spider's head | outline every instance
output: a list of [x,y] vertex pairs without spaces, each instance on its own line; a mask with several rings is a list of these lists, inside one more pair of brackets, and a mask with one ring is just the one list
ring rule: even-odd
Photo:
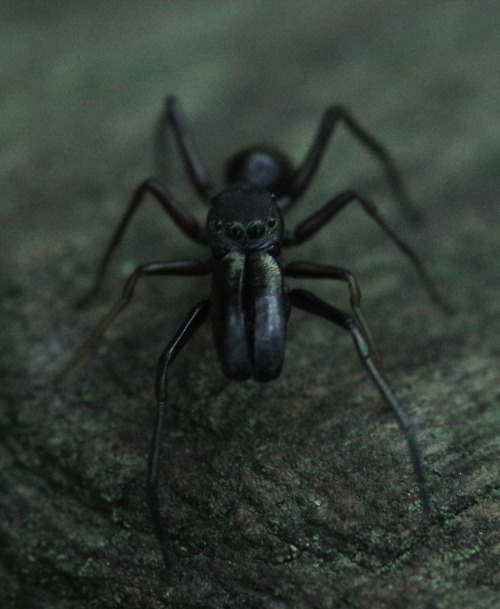
[[244,250],[252,252],[266,251],[273,255],[279,254],[283,237],[283,220],[281,211],[275,202],[273,195],[268,190],[249,187],[238,187],[225,190],[217,194],[211,201],[212,205],[207,217],[207,232],[214,257],[219,257],[236,250]]

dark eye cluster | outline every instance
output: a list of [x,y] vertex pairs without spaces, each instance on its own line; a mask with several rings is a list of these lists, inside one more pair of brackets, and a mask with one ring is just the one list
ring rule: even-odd
[[229,238],[236,241],[240,241],[244,239],[245,235],[250,240],[258,239],[266,234],[267,230],[276,226],[278,218],[271,216],[264,221],[260,220],[255,220],[251,222],[245,227],[241,223],[232,221],[226,222],[222,220],[218,220],[213,223],[213,229],[218,233],[222,233]]

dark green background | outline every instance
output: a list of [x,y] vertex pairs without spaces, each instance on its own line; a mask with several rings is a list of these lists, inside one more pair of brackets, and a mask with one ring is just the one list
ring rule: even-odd
[[[0,2],[1,261],[0,298],[1,434],[0,607],[36,609],[142,607],[203,608],[482,608],[499,606],[499,323],[500,59],[498,2],[317,1],[191,2]],[[136,184],[153,172],[151,128],[168,92],[180,97],[208,163],[215,171],[237,147],[265,140],[301,159],[326,105],[341,102],[394,153],[426,221],[422,226],[409,226],[392,202],[377,163],[341,128],[313,188],[292,216],[300,219],[342,189],[353,186],[370,195],[401,235],[414,246],[458,314],[446,319],[429,301],[408,264],[356,205],[307,245],[287,256],[337,264],[354,270],[362,286],[367,317],[385,355],[387,373],[417,427],[437,518],[427,530],[419,529],[420,511],[404,439],[360,367],[350,340],[337,329],[303,314],[292,314],[283,377],[269,385],[227,383],[219,371],[208,330],[200,332],[175,365],[171,378],[172,409],[164,460],[167,522],[175,548],[175,566],[169,577],[164,572],[144,502],[144,468],[153,415],[152,378],[156,358],[192,304],[208,292],[207,281],[174,278],[145,280],[130,311],[116,324],[102,348],[56,391],[49,381],[118,294],[124,277],[140,262],[206,255],[190,244],[152,202],[143,207],[118,254],[102,295],[86,311],[76,311],[71,303],[89,286],[97,261]],[[170,170],[163,177],[181,201],[202,217],[204,212],[171,154]],[[344,308],[349,305],[343,286],[306,285]]]

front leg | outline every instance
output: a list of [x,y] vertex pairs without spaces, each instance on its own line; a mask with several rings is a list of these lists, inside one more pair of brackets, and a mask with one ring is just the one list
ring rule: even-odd
[[376,365],[372,358],[367,344],[354,319],[345,313],[320,299],[310,292],[303,290],[291,290],[289,294],[290,304],[300,309],[314,314],[333,322],[346,330],[350,333],[361,361],[385,402],[391,409],[406,439],[414,472],[418,483],[424,518],[428,518],[431,514],[431,507],[421,454],[411,422],[395,395],[388,382]]
[[369,350],[375,362],[380,366],[382,365],[380,352],[375,342],[371,331],[364,317],[361,307],[361,293],[358,282],[351,272],[343,268],[330,265],[323,265],[305,262],[294,261],[284,265],[283,270],[284,276],[297,278],[314,279],[330,279],[344,281],[348,285],[350,300],[350,305],[357,323],[361,330],[369,348]]
[[172,341],[162,353],[157,364],[155,379],[156,415],[153,434],[151,442],[147,468],[146,485],[146,495],[155,534],[158,540],[166,568],[170,568],[171,564],[169,542],[166,528],[162,522],[161,513],[161,502],[158,489],[159,466],[161,458],[161,445],[167,401],[167,374],[168,368],[182,348],[208,317],[210,305],[208,301],[202,301],[190,312]]

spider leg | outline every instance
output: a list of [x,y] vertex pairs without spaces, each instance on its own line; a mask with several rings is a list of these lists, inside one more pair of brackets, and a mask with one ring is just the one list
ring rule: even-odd
[[348,204],[355,201],[361,204],[363,209],[384,231],[407,258],[414,267],[431,300],[447,314],[451,314],[453,310],[442,298],[419,258],[410,246],[405,243],[380,215],[374,203],[352,190],[348,190],[332,198],[322,207],[297,225],[292,231],[285,233],[284,246],[288,247],[298,245],[310,238],[323,227]]
[[306,262],[294,261],[284,265],[282,270],[284,276],[297,278],[316,279],[327,279],[340,280],[346,282],[348,287],[351,307],[355,319],[366,341],[371,355],[377,366],[381,367],[382,363],[380,351],[373,338],[372,333],[364,317],[361,307],[361,293],[359,285],[353,274],[349,271],[343,268],[330,265],[323,265]]
[[422,460],[412,423],[400,404],[386,379],[377,367],[372,358],[367,344],[362,333],[358,328],[354,319],[342,311],[318,298],[313,294],[305,290],[296,289],[289,292],[290,304],[331,321],[350,332],[361,361],[385,402],[389,405],[406,439],[413,468],[418,484],[424,517],[428,518],[431,514],[431,507]]
[[155,134],[156,156],[157,171],[161,172],[165,163],[166,135],[168,126],[172,128],[176,142],[186,169],[190,182],[202,200],[208,203],[216,193],[215,182],[209,171],[201,160],[195,141],[189,128],[187,120],[175,96],[167,96],[165,107],[158,122]]
[[90,288],[77,302],[77,307],[85,306],[98,292],[102,284],[106,270],[113,254],[120,242],[130,220],[149,192],[156,199],[178,227],[189,237],[200,244],[207,244],[205,230],[195,218],[181,207],[164,187],[153,179],[148,179],[141,183],[136,189],[131,199],[127,209],[115,231],[98,268],[94,282]]
[[208,301],[203,301],[193,308],[173,339],[159,357],[155,377],[156,415],[147,468],[146,487],[146,494],[153,524],[154,531],[159,543],[165,564],[168,570],[170,564],[168,535],[166,529],[163,525],[160,511],[161,502],[158,490],[158,478],[161,453],[161,441],[167,404],[167,370],[179,352],[197,330],[207,319],[210,306]]
[[112,324],[119,314],[129,303],[132,299],[137,282],[142,276],[163,275],[203,275],[210,272],[209,267],[204,263],[197,261],[174,261],[176,262],[156,263],[148,264],[139,266],[128,278],[125,283],[123,288],[121,297],[95,327],[85,341],[75,352],[72,357],[67,363],[55,376],[53,380],[57,382],[61,380],[81,362],[84,358],[88,356],[97,345],[102,338],[108,327]]
[[420,218],[420,213],[414,206],[409,197],[399,172],[394,161],[383,145],[363,128],[359,124],[352,116],[348,110],[341,105],[328,107],[324,114],[312,143],[304,159],[297,168],[288,188],[288,199],[284,200],[283,208],[288,207],[302,196],[309,186],[317,170],[338,123],[342,122],[355,137],[362,144],[380,161],[395,200],[410,220],[415,221]]

